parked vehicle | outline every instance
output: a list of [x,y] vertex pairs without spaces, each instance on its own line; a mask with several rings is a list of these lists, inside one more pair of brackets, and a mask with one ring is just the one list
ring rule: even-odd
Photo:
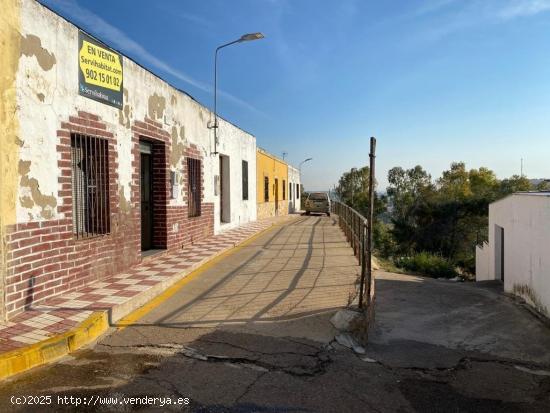
[[321,192],[314,192],[309,194],[306,200],[305,205],[305,210],[308,216],[311,212],[318,213],[325,213],[330,217],[330,199],[327,193]]

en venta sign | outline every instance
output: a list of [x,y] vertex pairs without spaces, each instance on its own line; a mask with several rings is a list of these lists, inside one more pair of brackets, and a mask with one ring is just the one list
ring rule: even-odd
[[86,34],[79,31],[79,94],[95,100],[121,109],[123,105],[123,79],[122,56]]

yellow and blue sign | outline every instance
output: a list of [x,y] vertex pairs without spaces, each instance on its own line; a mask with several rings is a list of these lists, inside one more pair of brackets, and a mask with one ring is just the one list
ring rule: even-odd
[[123,105],[123,78],[122,55],[116,52],[84,33],[79,31],[79,94],[95,100],[121,109]]

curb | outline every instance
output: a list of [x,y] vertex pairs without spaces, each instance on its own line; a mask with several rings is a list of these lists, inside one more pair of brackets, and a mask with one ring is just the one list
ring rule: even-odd
[[[120,305],[114,306],[108,310],[93,313],[76,327],[69,331],[37,343],[5,353],[0,354],[0,380],[6,379],[36,367],[54,362],[96,340],[111,328],[123,329],[130,325],[174,294],[194,277],[207,268],[206,264],[213,264],[217,262],[230,252],[252,241],[277,226],[287,223],[290,219],[284,219],[265,228],[199,262],[182,272]],[[119,325],[112,325],[120,320]]]
[[95,312],[79,325],[75,328],[67,332],[51,338],[31,345],[23,348],[0,354],[0,379],[5,379],[33,368],[42,365],[55,361],[68,354],[95,340],[109,329],[107,312]]

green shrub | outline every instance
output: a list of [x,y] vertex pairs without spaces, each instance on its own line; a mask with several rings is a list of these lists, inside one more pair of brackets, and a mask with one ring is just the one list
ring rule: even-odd
[[375,251],[378,256],[387,258],[392,256],[395,254],[397,247],[393,238],[390,231],[390,226],[384,222],[378,221],[374,221],[373,240]]
[[452,278],[458,275],[454,266],[451,262],[441,256],[426,252],[422,252],[408,257],[402,257],[395,260],[396,265],[406,270],[434,277],[439,277]]

